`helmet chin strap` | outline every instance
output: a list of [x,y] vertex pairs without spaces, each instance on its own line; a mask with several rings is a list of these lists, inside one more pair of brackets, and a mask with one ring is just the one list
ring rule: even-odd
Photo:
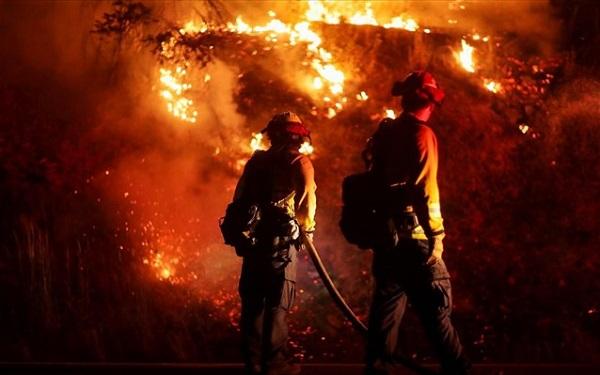
[[[331,298],[342,313],[351,323],[354,328],[362,335],[366,337],[368,332],[368,328],[355,314],[345,300],[335,285],[323,263],[320,256],[311,239],[302,230],[301,236],[302,243],[309,254],[318,273]],[[395,353],[393,360],[420,375],[437,375],[437,372],[428,369],[420,365],[411,359]]]

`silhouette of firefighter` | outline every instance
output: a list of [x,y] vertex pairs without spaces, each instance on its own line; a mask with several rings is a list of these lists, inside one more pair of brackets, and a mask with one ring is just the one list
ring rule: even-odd
[[272,145],[267,151],[256,151],[247,163],[236,188],[233,202],[229,206],[221,226],[227,243],[233,244],[238,254],[243,257],[243,262],[239,288],[242,304],[241,322],[242,348],[247,374],[295,374],[300,372],[300,367],[287,361],[285,355],[288,336],[287,315],[294,301],[296,286],[297,253],[300,246],[300,230],[310,237],[315,229],[316,191],[313,166],[309,158],[299,152],[300,145],[309,139],[310,132],[297,115],[289,111],[275,115],[264,130]]
[[[429,72],[418,71],[410,74],[401,82],[396,82],[392,89],[393,96],[402,96],[403,113],[396,119],[384,119],[370,140],[363,154],[369,171],[361,175],[350,176],[345,183],[344,190],[352,189],[353,184],[359,186],[358,195],[342,215],[356,215],[363,207],[369,207],[359,223],[353,229],[352,219],[342,218],[342,228],[347,236],[354,237],[352,242],[374,250],[373,269],[375,287],[368,325],[366,374],[387,374],[393,366],[397,348],[399,326],[408,301],[415,310],[440,359],[444,374],[466,374],[470,370],[457,333],[450,320],[452,301],[450,277],[442,258],[444,231],[437,180],[438,152],[436,136],[427,123],[436,105],[440,105],[445,95]],[[345,200],[352,200],[351,192],[345,192]],[[370,191],[364,191],[366,185]]]

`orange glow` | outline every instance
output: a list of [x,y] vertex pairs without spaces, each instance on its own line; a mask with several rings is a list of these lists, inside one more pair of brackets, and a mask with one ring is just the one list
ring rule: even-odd
[[153,270],[159,280],[168,281],[172,283],[177,283],[177,280],[175,278],[175,265],[179,263],[179,258],[174,258],[166,259],[166,256],[162,252],[150,251],[150,259],[146,258],[143,259],[143,263],[150,266]]
[[355,13],[349,18],[348,23],[356,25],[372,25],[376,26],[378,23],[374,16],[373,11],[371,7],[371,2],[365,3],[365,7],[364,11],[359,11]]
[[396,117],[395,111],[392,109],[386,109],[385,112],[385,117],[393,119],[397,118]]
[[361,91],[360,93],[356,95],[357,100],[361,101],[365,101],[369,98],[366,92],[365,91]]
[[328,108],[328,111],[326,116],[330,119],[336,116],[337,114],[337,112],[332,108]]
[[266,150],[267,146],[264,142],[264,135],[261,133],[254,133],[250,142],[250,148],[252,152],[254,152],[260,150]]
[[[323,95],[320,99],[324,102],[335,101],[334,108],[327,106],[325,117],[334,118],[348,100],[344,96],[347,73],[342,70],[331,52],[323,47],[322,37],[311,28],[313,22],[322,22],[328,24],[338,24],[342,22],[355,25],[369,25],[414,31],[419,28],[417,21],[405,15],[396,16],[384,21],[377,20],[370,1],[354,3],[350,2],[318,1],[307,1],[307,8],[300,21],[295,23],[287,23],[277,18],[277,14],[270,9],[267,13],[271,20],[262,25],[252,25],[245,21],[241,15],[236,17],[235,22],[228,22],[225,29],[231,32],[242,34],[262,35],[267,42],[276,43],[283,40],[293,46],[304,43],[307,50],[306,60],[302,63],[313,70],[314,76],[309,78],[304,88],[317,97]],[[160,94],[166,102],[168,111],[181,120],[193,123],[197,122],[197,112],[194,108],[192,99],[185,94],[191,87],[191,83],[183,79],[189,66],[186,62],[184,66],[178,66],[175,72],[168,69],[161,69],[161,83],[164,87]],[[209,30],[209,26],[204,22],[188,21],[179,30],[179,34],[184,35],[203,33]],[[177,39],[173,37],[161,44],[161,55],[169,60],[177,54]],[[357,99],[363,101],[369,97],[360,93]],[[210,75],[205,75],[204,83],[210,81]]]
[[397,28],[402,29],[413,32],[417,30],[419,26],[415,20],[411,18],[405,18],[402,16],[397,17],[393,17],[390,22],[383,25],[384,28]]
[[308,9],[305,14],[306,19],[310,21],[319,22],[323,22],[329,24],[339,24],[342,15],[339,12],[327,9],[322,1],[308,1]]
[[462,50],[454,55],[456,56],[457,60],[464,70],[471,73],[475,73],[475,65],[473,57],[473,53],[475,49],[470,45],[463,39],[461,41]]
[[[310,53],[308,63],[318,75],[313,80],[311,88],[318,91],[327,88],[330,94],[337,95],[342,94],[344,89],[345,75],[332,61],[332,54],[321,46],[322,40],[320,36],[311,29],[310,23],[305,21],[297,23],[293,25],[286,24],[278,19],[274,18],[266,24],[261,26],[252,26],[242,20],[242,16],[237,16],[235,24],[229,22],[227,26],[230,31],[247,34],[267,34],[266,40],[272,42],[277,42],[279,36],[283,36],[287,37],[291,45],[295,45],[299,42],[305,42],[307,49]],[[275,16],[275,12],[270,12],[271,17]]]
[[204,22],[200,23],[196,23],[193,21],[188,21],[180,30],[179,28],[179,33],[183,35],[188,34],[194,34],[206,32],[208,30],[208,26]]
[[197,119],[198,112],[194,109],[193,102],[190,98],[186,96],[186,92],[190,90],[192,86],[190,83],[184,81],[187,71],[180,66],[177,66],[175,71],[168,69],[160,68],[160,78],[159,80],[162,86],[160,94],[165,100],[167,105],[167,110],[176,117],[186,122],[195,123]]
[[417,21],[409,17],[403,15],[394,17],[386,22],[382,22],[378,20],[372,8],[372,2],[357,2],[363,5],[362,9],[356,9],[355,5],[351,2],[319,1],[309,1],[305,17],[308,21],[315,22],[322,22],[328,24],[340,24],[342,20],[346,23],[354,25],[364,25],[381,26],[385,28],[396,28],[415,32],[419,27]]
[[299,149],[299,152],[305,155],[310,155],[314,153],[314,147],[307,141],[302,144]]
[[502,86],[499,82],[487,79],[484,79],[484,87],[489,91],[493,93],[498,93],[502,90]]

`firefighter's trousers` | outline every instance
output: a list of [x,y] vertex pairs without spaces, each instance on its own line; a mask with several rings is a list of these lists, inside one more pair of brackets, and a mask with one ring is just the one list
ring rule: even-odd
[[468,361],[464,358],[462,346],[457,332],[453,326],[450,319],[452,304],[451,284],[445,264],[441,260],[433,266],[427,266],[425,262],[429,254],[428,241],[407,239],[402,241],[395,249],[377,250],[374,255],[373,270],[375,281],[375,289],[369,319],[369,331],[367,343],[367,369],[375,369],[374,373],[385,373],[392,368],[397,347],[399,329],[408,301],[419,316],[427,335],[440,359],[444,374],[468,374]]
[[293,303],[295,295],[295,278],[296,256],[292,256],[292,261],[282,269],[274,269],[271,263],[260,259],[245,258],[243,263],[239,289],[242,305],[240,328],[242,337],[242,352],[246,366],[251,367],[261,367],[265,369],[283,362],[285,358],[286,345],[288,338],[287,314]]

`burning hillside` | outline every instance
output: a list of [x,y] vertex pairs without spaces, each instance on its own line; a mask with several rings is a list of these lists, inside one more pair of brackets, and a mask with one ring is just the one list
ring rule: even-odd
[[[363,168],[359,153],[381,119],[399,115],[399,106],[390,96],[391,83],[414,69],[431,70],[449,95],[432,123],[440,141],[443,210],[448,227],[447,255],[457,291],[455,317],[475,360],[514,361],[588,360],[600,343],[588,333],[598,329],[598,304],[587,295],[598,296],[600,286],[579,270],[595,270],[600,259],[594,252],[598,178],[597,78],[592,74],[576,76],[567,51],[556,48],[546,23],[555,22],[549,5],[536,2],[514,2],[501,11],[486,4],[458,1],[413,3],[308,1],[267,3],[250,7],[243,2],[179,2],[171,3],[118,1],[70,6],[68,14],[79,23],[55,30],[57,45],[67,51],[63,62],[19,46],[21,64],[12,64],[1,94],[3,132],[0,145],[5,162],[0,168],[8,208],[2,218],[4,245],[0,269],[19,269],[20,274],[5,273],[6,297],[16,308],[0,310],[12,325],[6,359],[68,359],[226,361],[237,360],[238,281],[239,259],[222,242],[217,225],[245,162],[254,150],[268,147],[260,131],[274,113],[288,109],[299,113],[312,130],[313,140],[300,148],[313,159],[316,168],[319,206],[316,242],[342,291],[363,320],[371,290],[370,255],[346,244],[338,230],[341,179]],[[362,356],[362,344],[328,299],[310,263],[300,265],[299,296],[292,317],[292,347],[297,358],[308,361],[351,361]],[[414,357],[428,358],[428,346],[411,338],[402,343]],[[39,22],[30,15],[22,24],[6,20],[16,39]],[[41,11],[48,23],[58,22],[65,9],[48,5]],[[564,311],[553,308],[556,289],[568,295]],[[46,336],[66,344],[47,352]],[[529,22],[514,26],[511,19],[527,11]],[[408,315],[405,330],[418,332],[414,317]],[[64,36],[85,35],[84,40],[64,42]],[[22,334],[31,320],[38,333]],[[14,14],[28,13],[27,7],[13,6]],[[583,184],[582,194],[565,201]],[[70,321],[75,327],[60,331]]]
[[[423,27],[406,14],[382,20],[374,12],[370,2],[362,2],[352,6],[311,0],[297,22],[283,22],[272,9],[266,12],[267,22],[260,24],[250,24],[239,14],[234,21],[219,23],[207,15],[196,16],[179,24],[156,20],[150,21],[150,9],[138,3],[115,2],[115,12],[107,14],[96,24],[96,31],[102,35],[134,38],[154,53],[157,59],[157,83],[153,88],[163,100],[165,108],[176,120],[177,126],[203,127],[203,114],[195,102],[206,102],[214,81],[211,69],[220,64],[237,71],[237,86],[242,88],[235,98],[239,111],[248,119],[245,127],[258,129],[273,110],[269,108],[293,108],[314,125],[316,142],[326,131],[325,126],[339,127],[366,114],[370,123],[396,115],[388,97],[391,78],[402,76],[397,66],[434,69],[455,81],[460,80],[493,102],[497,115],[509,117],[508,126],[534,137],[540,135],[529,126],[530,119],[543,110],[543,100],[561,65],[561,58],[543,59],[538,57],[511,55],[510,41],[503,36],[483,35],[476,32],[461,34],[458,29]],[[266,147],[261,134],[235,129],[215,144],[209,141],[209,147],[214,147],[214,157],[227,163],[238,171],[251,152]],[[151,250],[151,257],[144,262],[157,269],[157,277],[175,282],[181,281],[175,274],[176,265],[185,254],[167,255],[163,251]],[[301,149],[308,154],[314,153],[314,145],[304,144]],[[128,23],[128,29],[114,26],[117,19],[121,23]],[[255,112],[259,121],[251,120]],[[342,120],[334,121],[335,116],[341,116]],[[264,106],[264,112],[255,110]],[[277,96],[267,96],[269,91]]]

